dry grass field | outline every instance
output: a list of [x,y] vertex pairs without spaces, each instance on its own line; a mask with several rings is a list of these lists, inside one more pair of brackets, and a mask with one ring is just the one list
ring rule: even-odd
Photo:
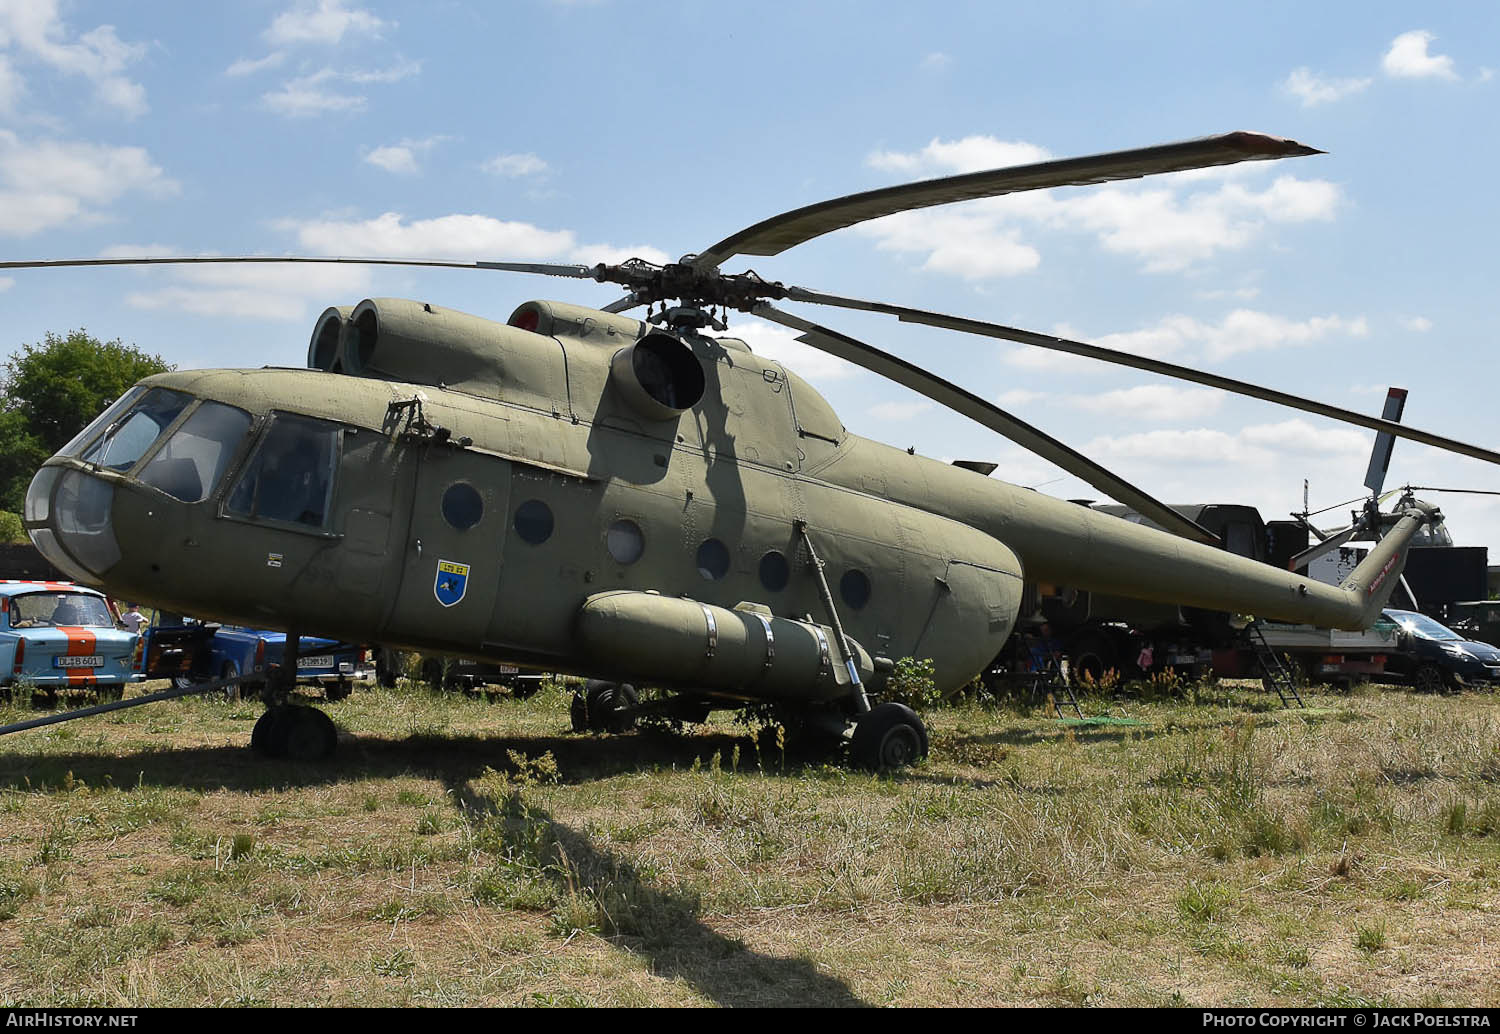
[[970,703],[929,714],[933,757],[916,769],[885,778],[785,757],[727,720],[679,734],[578,735],[567,732],[566,692],[553,686],[529,700],[487,702],[414,690],[361,692],[328,708],[341,728],[340,759],[322,766],[260,760],[245,748],[259,705],[215,700],[176,701],[0,739],[0,1003],[7,1005],[470,1005],[1495,1004],[1500,987],[1500,700],[1490,694],[1424,698],[1396,688],[1310,698],[1309,713],[1284,712],[1257,690],[1216,686],[1177,700],[1127,704],[1138,725],[1063,725],[1039,708]]

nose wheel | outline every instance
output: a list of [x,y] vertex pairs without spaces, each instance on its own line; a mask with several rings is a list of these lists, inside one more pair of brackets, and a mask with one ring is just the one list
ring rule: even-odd
[[271,707],[256,721],[251,738],[251,747],[257,753],[270,758],[284,758],[296,761],[322,761],[332,756],[337,746],[337,732],[334,723],[324,712],[312,707],[290,704],[279,704]]
[[850,747],[851,760],[859,767],[878,772],[892,771],[909,766],[928,754],[928,737],[923,722],[912,709],[899,703],[885,702],[856,717]]

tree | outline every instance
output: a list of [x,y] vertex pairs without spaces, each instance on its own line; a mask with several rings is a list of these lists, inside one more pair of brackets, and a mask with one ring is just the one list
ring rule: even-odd
[[141,378],[172,369],[160,356],[148,354],[118,339],[103,343],[81,328],[63,336],[48,332],[40,345],[27,344],[7,361],[0,391],[0,510],[20,511],[25,491],[38,466],[77,434],[105,408]]

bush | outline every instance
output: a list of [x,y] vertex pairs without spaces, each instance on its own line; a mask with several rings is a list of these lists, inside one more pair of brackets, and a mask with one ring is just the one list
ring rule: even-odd
[[30,541],[24,529],[21,516],[9,511],[0,511],[0,544],[24,544]]
[[881,696],[882,701],[901,703],[920,713],[934,708],[941,704],[943,699],[934,679],[934,665],[931,659],[906,657],[898,660]]

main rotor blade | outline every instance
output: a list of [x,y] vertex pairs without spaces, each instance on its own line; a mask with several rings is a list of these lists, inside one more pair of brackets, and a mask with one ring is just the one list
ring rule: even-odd
[[178,256],[174,257],[136,257],[0,261],[0,268],[11,269],[101,266],[156,265],[302,263],[379,265],[477,269],[529,273],[594,280],[594,267],[540,263],[404,259],[386,258],[278,256]]
[[1139,178],[1143,176],[1250,161],[1319,154],[1323,152],[1288,139],[1250,132],[1234,132],[1188,141],[970,173],[871,190],[813,204],[768,218],[719,242],[697,256],[693,264],[704,269],[716,267],[734,255],[773,256],[813,238],[851,225],[903,211],[1030,190]]
[[849,336],[802,319],[762,301],[751,310],[753,314],[797,330],[804,334],[799,340],[909,388],[993,430],[1130,507],[1168,531],[1193,540],[1218,545],[1217,535],[1047,434],[960,387],[917,366]]
[[1314,560],[1349,542],[1357,532],[1361,530],[1361,526],[1355,525],[1334,534],[1294,556],[1288,563],[1289,570],[1296,571],[1307,566]]
[[1499,465],[1500,453],[1402,424],[1216,374],[1085,343],[998,324],[890,304],[854,299],[788,286],[785,297],[792,300],[893,315],[903,322],[917,323],[982,336],[996,338],[1086,357],[1209,386],[1371,429]]

